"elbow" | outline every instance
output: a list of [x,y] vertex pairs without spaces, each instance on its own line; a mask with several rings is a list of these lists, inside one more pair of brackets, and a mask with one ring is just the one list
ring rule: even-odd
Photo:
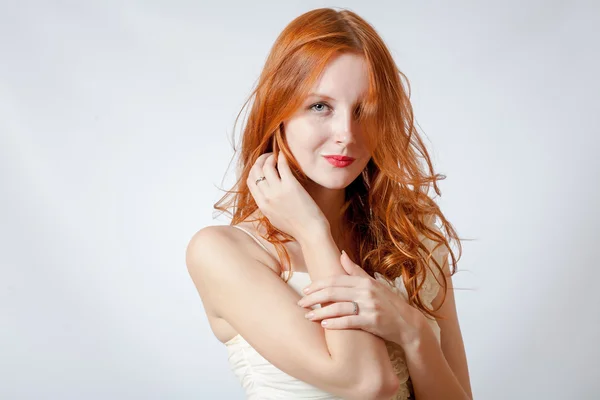
[[[337,369],[335,386],[339,389],[337,392],[343,398],[349,400],[390,400],[395,396],[400,387],[400,382],[390,362],[389,368],[384,368],[378,365],[372,366],[360,370],[344,367]],[[339,381],[340,376],[344,378],[343,381]]]
[[384,385],[381,385],[373,398],[377,400],[388,400],[393,399],[397,392],[400,386],[399,380],[395,377],[395,379],[389,383]]
[[399,379],[395,375],[389,379],[383,380],[371,379],[363,383],[362,388],[357,392],[361,393],[361,399],[378,400],[389,400],[394,397],[398,390],[400,386]]

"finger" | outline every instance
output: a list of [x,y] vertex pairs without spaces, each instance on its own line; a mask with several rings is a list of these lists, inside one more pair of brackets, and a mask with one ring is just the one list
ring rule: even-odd
[[249,189],[254,190],[255,193],[259,193],[263,194],[263,190],[269,188],[269,179],[262,179],[259,181],[258,179],[262,177],[267,178],[266,176],[262,175],[262,171],[258,172],[253,172],[249,175],[247,183]]
[[317,304],[329,302],[351,301],[358,297],[358,294],[356,288],[339,287],[329,287],[312,293],[302,298],[298,303],[299,306],[306,307]]
[[359,315],[350,315],[336,318],[328,319],[321,321],[322,326],[327,329],[363,329],[368,327],[368,321],[363,317]]
[[262,168],[267,158],[271,153],[264,153],[259,156],[254,162],[250,170],[249,176],[251,176],[255,179],[262,175]]
[[371,278],[366,271],[352,261],[344,250],[340,258],[341,264],[345,271],[350,275],[360,277],[367,277]]
[[263,167],[264,163],[271,153],[264,153],[258,157],[251,169],[249,173],[247,185],[257,187],[260,185],[264,188],[254,190],[259,191],[265,188],[269,188],[269,182],[265,179],[257,182],[258,179],[264,176],[266,179],[266,177],[263,173]]
[[[253,184],[257,185],[256,181],[261,177],[265,176],[263,172],[263,167],[265,162],[271,153],[265,153],[260,155],[254,163],[249,173],[249,178]],[[264,186],[268,186],[268,182],[265,180],[260,180],[258,184],[263,183],[267,184]]]
[[[262,191],[262,189],[267,188],[269,183],[265,178],[257,183],[257,179],[262,176],[262,170],[258,166],[261,159],[268,157],[268,154],[262,154],[255,162],[250,171],[247,179],[246,183],[251,194],[255,202],[260,209],[264,211],[265,200],[265,196]],[[261,188],[257,187],[260,185],[264,187]]]
[[280,151],[277,158],[277,167],[282,180],[288,180],[295,179],[291,170],[287,159],[284,154]]
[[344,316],[349,315],[353,315],[354,307],[351,302],[336,302],[338,303],[333,303],[325,307],[317,308],[310,311],[305,314],[306,318],[312,321],[317,321],[325,319]]
[[261,171],[265,162],[270,155],[274,153],[271,152],[267,152],[260,155],[255,162],[254,165],[257,169],[257,170]]
[[[250,192],[255,202],[259,209],[264,210],[265,200],[265,196],[257,186],[253,178],[249,176],[247,181],[247,185]],[[269,184],[265,181],[260,181],[259,185],[266,185]]]
[[357,287],[361,282],[362,278],[357,276],[345,275],[335,275],[323,279],[317,280],[313,282],[305,288],[303,290],[304,294],[307,295],[318,290],[320,290],[326,287]]
[[276,169],[276,160],[275,156],[271,153],[266,159],[262,169],[264,175],[269,183],[269,186],[272,186],[272,184],[276,184],[280,181],[280,177]]

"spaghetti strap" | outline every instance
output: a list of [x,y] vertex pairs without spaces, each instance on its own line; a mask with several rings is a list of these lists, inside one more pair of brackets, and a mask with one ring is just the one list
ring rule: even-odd
[[[263,244],[251,233],[247,230],[239,226],[235,225],[230,225],[232,226],[239,229],[243,231],[255,240],[269,255],[270,256],[279,264],[279,262]],[[285,270],[283,271],[282,272],[280,268],[280,276],[284,276],[282,275],[287,274],[289,275],[290,271]],[[308,272],[294,271],[292,272],[295,274],[300,274],[307,275],[308,277]]]
[[267,249],[265,245],[258,240],[254,235],[247,230],[241,227],[236,225],[232,225],[232,226],[241,230],[248,234],[253,239],[266,251],[270,254],[269,250]]

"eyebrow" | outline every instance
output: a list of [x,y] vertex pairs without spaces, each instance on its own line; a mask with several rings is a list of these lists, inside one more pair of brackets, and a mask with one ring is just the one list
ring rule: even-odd
[[316,93],[309,93],[308,97],[321,97],[326,98],[330,100],[335,100],[334,98],[324,94]]
[[[310,93],[309,93],[307,97],[320,97],[325,98],[329,100],[335,101],[336,99],[330,96],[323,94],[312,92]],[[357,104],[363,101],[364,99],[360,98],[355,104]]]

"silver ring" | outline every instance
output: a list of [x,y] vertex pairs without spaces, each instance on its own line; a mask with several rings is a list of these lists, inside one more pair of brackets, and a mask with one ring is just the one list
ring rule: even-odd
[[359,311],[357,302],[353,301],[352,302],[352,303],[354,307],[353,313],[354,315],[358,315]]
[[257,184],[261,181],[266,180],[266,177],[264,176],[259,177],[256,181],[255,184]]

